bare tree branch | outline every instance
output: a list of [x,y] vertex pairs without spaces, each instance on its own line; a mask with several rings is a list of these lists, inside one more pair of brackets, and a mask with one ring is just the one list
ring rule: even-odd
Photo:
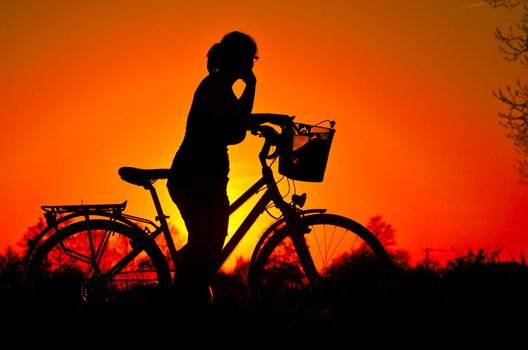
[[486,3],[495,8],[500,7],[512,8],[517,6],[523,1],[521,0],[485,0]]
[[[517,79],[515,85],[498,90],[492,93],[496,98],[507,106],[507,111],[498,113],[500,119],[499,123],[506,129],[506,136],[512,140],[515,147],[521,158],[517,163],[516,168],[519,172],[523,183],[527,183],[528,177],[528,85],[522,84],[521,79]],[[495,35],[499,43],[499,50],[504,56],[506,60],[519,62],[526,69],[528,69],[528,0],[486,0],[486,3],[496,8],[499,7],[514,8],[522,4],[522,14],[518,24],[509,28],[507,32],[497,29]]]

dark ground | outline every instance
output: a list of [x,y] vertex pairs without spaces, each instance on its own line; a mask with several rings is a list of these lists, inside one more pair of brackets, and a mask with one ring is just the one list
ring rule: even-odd
[[117,344],[170,344],[177,339],[184,338],[197,344],[246,344],[245,339],[256,345],[291,342],[311,342],[365,339],[372,345],[385,343],[420,344],[420,339],[427,339],[423,344],[452,341],[473,343],[499,341],[503,344],[512,341],[520,341],[519,348],[525,348],[528,335],[528,266],[515,263],[486,263],[458,267],[446,272],[413,269],[400,271],[394,286],[362,297],[350,296],[333,306],[334,314],[313,314],[304,310],[292,316],[284,313],[261,312],[250,305],[247,290],[242,278],[237,275],[218,275],[215,284],[215,301],[212,306],[199,315],[183,318],[170,301],[160,299],[150,300],[140,305],[116,305],[97,307],[80,306],[76,307],[48,306],[36,308],[28,303],[16,278],[10,280],[9,274],[3,274],[0,285],[1,327],[2,338],[41,344],[66,344],[72,339],[78,342],[76,346],[111,342]]

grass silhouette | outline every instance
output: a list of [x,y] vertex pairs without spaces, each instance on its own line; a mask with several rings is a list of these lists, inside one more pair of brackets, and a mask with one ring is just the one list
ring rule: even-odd
[[192,319],[179,319],[177,305],[169,296],[145,298],[139,303],[118,303],[94,305],[41,305],[38,309],[28,303],[23,285],[23,271],[14,252],[8,249],[0,258],[0,305],[4,320],[9,320],[8,324],[24,328],[53,331],[55,326],[70,327],[69,332],[91,329],[102,331],[121,328],[130,330],[139,327],[144,331],[158,332],[165,327],[173,329],[197,328],[206,331],[227,331],[236,329],[243,334],[266,332],[286,332],[290,334],[322,334],[361,327],[371,330],[421,327],[438,330],[449,324],[452,331],[485,325],[498,327],[525,315],[528,310],[528,267],[522,262],[499,262],[483,250],[471,251],[450,261],[443,268],[427,269],[422,265],[411,267],[407,265],[396,265],[394,284],[383,289],[372,289],[358,293],[355,287],[358,276],[347,275],[347,259],[343,259],[329,275],[338,282],[340,297],[333,299],[336,304],[331,306],[335,312],[330,314],[319,313],[309,309],[299,310],[293,315],[287,311],[260,312],[251,304],[247,281],[247,262],[241,261],[231,273],[219,272],[213,281],[214,301],[210,309],[197,315]]

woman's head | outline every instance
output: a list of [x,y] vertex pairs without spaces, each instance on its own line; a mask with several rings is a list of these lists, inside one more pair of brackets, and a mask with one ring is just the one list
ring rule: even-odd
[[210,73],[217,71],[225,71],[233,74],[237,74],[253,67],[253,62],[257,55],[257,46],[254,40],[247,34],[238,31],[234,31],[225,35],[220,42],[213,45],[207,54],[208,58],[207,68]]

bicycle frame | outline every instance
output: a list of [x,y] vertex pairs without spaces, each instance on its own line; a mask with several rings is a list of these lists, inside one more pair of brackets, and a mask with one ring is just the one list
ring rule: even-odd
[[263,176],[257,181],[236,200],[230,205],[229,210],[230,215],[234,212],[267,185],[267,188],[260,198],[231,237],[224,246],[218,260],[214,266],[214,272],[217,272],[225,262],[237,246],[238,244],[250,229],[258,218],[266,209],[268,204],[273,201],[282,212],[287,208],[281,209],[281,205],[285,207],[287,205],[283,200],[271,173],[267,174],[264,172]]
[[[267,188],[260,198],[231,237],[225,244],[218,259],[214,264],[212,273],[219,271],[222,266],[237,246],[242,239],[248,232],[258,218],[266,209],[270,202],[274,202],[281,212],[287,216],[293,215],[293,207],[287,204],[283,199],[278,188],[271,170],[268,166],[263,169],[263,176],[258,180],[233,202],[229,208],[229,216],[233,213],[251,198],[259,192],[265,187]],[[177,250],[174,244],[167,222],[167,218],[162,209],[160,201],[154,186],[151,184],[146,187],[150,192],[158,215],[156,219],[160,221],[160,226],[148,235],[150,239],[154,239],[161,233],[163,233],[174,265],[176,266],[180,252],[185,246]],[[117,273],[116,269],[112,269],[108,273]],[[120,261],[114,268],[123,265]],[[135,254],[134,250],[129,254]]]
[[[285,202],[276,183],[271,166],[267,164],[267,159],[271,159],[269,155],[271,147],[275,145],[271,138],[265,136],[265,142],[259,154],[259,159],[262,166],[262,177],[258,180],[233,202],[230,204],[229,211],[230,216],[239,208],[251,198],[266,187],[265,192],[254,206],[233,235],[225,244],[217,260],[213,265],[211,275],[214,275],[222,266],[237,246],[241,240],[248,232],[258,218],[266,209],[268,204],[271,202],[282,212],[285,221],[291,222],[300,215],[294,205],[291,205]],[[143,186],[150,191],[158,216],[155,218],[160,222],[160,226],[154,231],[149,234],[149,238],[155,239],[162,231],[175,267],[178,260],[179,252],[176,248],[168,227],[167,218],[162,209],[160,201],[153,183],[148,183],[150,184]],[[125,266],[120,262],[108,273],[116,273],[120,270],[119,266]],[[134,249],[129,255],[137,254]],[[303,250],[307,249],[305,245],[299,248]],[[127,256],[122,260],[128,260]]]

